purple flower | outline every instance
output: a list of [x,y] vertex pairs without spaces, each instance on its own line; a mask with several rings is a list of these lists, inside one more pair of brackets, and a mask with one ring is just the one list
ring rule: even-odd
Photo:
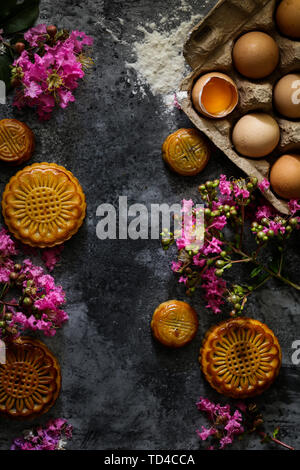
[[291,215],[293,215],[298,211],[300,210],[300,206],[299,201],[295,199],[291,199],[288,204],[288,205]]
[[258,182],[258,186],[262,193],[263,193],[267,190],[268,190],[270,186],[270,182],[265,178],[259,183]]

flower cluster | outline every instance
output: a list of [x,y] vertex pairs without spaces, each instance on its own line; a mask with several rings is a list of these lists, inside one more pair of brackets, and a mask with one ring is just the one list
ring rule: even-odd
[[45,120],[49,119],[56,104],[65,109],[70,102],[76,101],[73,92],[78,86],[78,81],[84,77],[86,69],[93,64],[92,59],[86,55],[85,49],[93,44],[93,38],[80,31],[57,31],[56,27],[41,24],[25,32],[24,38],[28,46],[19,48],[20,56],[14,61],[12,69],[12,83],[16,88],[14,104],[18,109],[28,106],[36,109],[40,119]]
[[[248,297],[252,291],[272,277],[279,279],[293,287],[299,290],[299,286],[286,279],[282,274],[284,245],[290,237],[293,231],[300,228],[300,218],[295,215],[300,208],[300,204],[295,200],[289,201],[290,215],[286,217],[278,213],[269,205],[258,206],[255,211],[255,200],[258,195],[257,188],[264,192],[268,190],[270,185],[267,179],[263,179],[259,184],[256,177],[227,180],[226,176],[222,174],[218,179],[204,183],[198,187],[204,206],[194,205],[193,200],[182,200],[182,216],[175,216],[175,221],[180,227],[175,229],[173,233],[166,230],[162,231],[162,245],[165,250],[176,243],[178,251],[178,259],[172,262],[172,270],[179,275],[179,282],[185,284],[187,295],[192,295],[199,286],[204,290],[204,297],[207,303],[206,307],[211,309],[215,313],[220,313],[225,299],[233,306],[231,316],[242,314]],[[250,278],[255,278],[260,272],[264,274],[262,283],[229,286],[222,276],[235,265],[246,262],[251,267]],[[266,266],[261,258],[261,252],[272,242],[276,242],[280,257],[277,268]],[[254,234],[257,245],[256,251],[249,254],[245,253],[243,243],[250,225],[250,233]]]
[[278,439],[279,430],[278,426],[271,435],[263,431],[264,420],[260,411],[255,403],[250,403],[247,405],[243,402],[236,403],[236,409],[233,413],[229,405],[221,406],[220,404],[216,404],[205,398],[201,397],[196,404],[198,410],[205,413],[210,423],[210,427],[201,426],[201,430],[195,430],[201,441],[207,441],[210,437],[212,444],[208,446],[207,450],[213,450],[217,448],[222,449],[231,444],[237,436],[240,440],[245,434],[249,435],[255,433],[261,438],[263,443],[271,442],[290,450],[295,450],[292,446],[286,444]]
[[[200,430],[196,430],[197,434],[202,441],[206,441],[210,437],[212,437],[219,442],[220,449],[224,449],[227,445],[232,444],[235,437],[242,434],[244,431],[242,424],[242,414],[237,410],[232,413],[229,405],[222,406],[219,404],[215,404],[207,399],[201,397],[196,404],[198,410],[205,412],[211,424],[209,428],[202,426]],[[212,451],[214,448],[214,444],[208,448]]]
[[11,446],[11,450],[48,450],[64,450],[68,441],[72,438],[73,427],[64,419],[58,418],[59,419],[52,420],[48,422],[45,428],[40,427],[35,430],[29,430],[24,432],[24,436],[20,438],[16,438]]
[[[68,314],[61,308],[65,302],[65,294],[61,286],[55,284],[54,278],[50,275],[45,273],[43,268],[35,265],[28,259],[23,260],[22,263],[15,262],[14,258],[18,253],[14,242],[3,228],[0,232],[0,281],[1,285],[0,300],[0,338],[5,339],[18,336],[27,330],[38,330],[43,331],[46,336],[54,336],[58,327],[59,329],[68,319]],[[8,293],[12,289],[21,291],[21,294],[17,300],[13,299],[6,300]],[[57,256],[57,250],[52,256],[50,251],[45,255],[51,269]]]

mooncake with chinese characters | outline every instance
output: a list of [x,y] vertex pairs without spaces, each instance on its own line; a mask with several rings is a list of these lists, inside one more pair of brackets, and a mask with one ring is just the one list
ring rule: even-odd
[[33,418],[47,412],[54,404],[60,392],[61,386],[61,375],[59,363],[48,348],[40,341],[24,337],[7,344],[6,363],[0,365],[0,413],[6,416],[20,419]]
[[197,314],[191,306],[185,302],[176,300],[170,300],[159,305],[155,311],[151,322],[151,326],[154,337],[163,344],[170,347],[177,348],[182,347],[193,339],[197,332],[198,326],[198,321]]
[[199,360],[204,375],[212,387],[220,393],[233,398],[243,399],[261,394],[274,382],[280,370],[282,357],[280,345],[274,333],[264,324],[256,320],[240,317],[225,321],[212,327],[206,334],[200,352]]
[[39,163],[26,167],[10,179],[3,194],[2,203],[3,216],[10,232],[20,241],[33,247],[51,247],[64,242],[77,232],[84,220],[86,209],[85,197],[82,189],[78,181],[73,174],[61,166],[51,163]]
[[4,119],[0,121],[0,161],[2,161],[16,165],[23,163],[29,159],[33,153],[35,146],[35,140],[33,132],[26,124],[15,119]]
[[210,158],[210,150],[206,139],[195,129],[180,129],[167,137],[162,147],[162,155],[164,160],[172,170],[181,175],[188,176],[192,176],[197,174],[205,168]]

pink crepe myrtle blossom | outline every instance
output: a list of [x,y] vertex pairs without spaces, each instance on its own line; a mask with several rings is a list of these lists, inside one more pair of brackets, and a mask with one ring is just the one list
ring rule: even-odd
[[[62,327],[64,323],[68,320],[68,316],[64,309],[66,298],[62,286],[56,284],[53,277],[45,272],[42,266],[35,265],[28,257],[19,262],[19,258],[22,254],[22,244],[18,244],[21,249],[17,250],[15,242],[3,228],[0,232],[0,268],[1,298],[2,304],[8,313],[10,318],[3,317],[5,325],[0,329],[0,338],[4,339],[13,337],[17,337],[29,330],[34,331],[38,330],[43,332],[47,336],[54,336],[58,328]],[[46,264],[50,270],[53,268],[62,249],[61,247],[52,251],[44,252],[42,255]],[[6,296],[7,292],[12,286],[16,289],[20,289],[20,296],[18,300],[12,299],[6,302]]]
[[263,193],[269,189],[270,185],[270,183],[267,178],[265,178],[260,182],[259,181],[258,186],[262,193]]
[[50,39],[44,23],[31,29],[25,33],[24,37],[32,49],[23,51],[19,57],[14,61],[12,71],[12,79],[17,82],[17,86],[13,104],[19,109],[28,106],[36,109],[40,119],[45,120],[49,119],[56,104],[64,109],[71,103],[75,101],[74,90],[79,86],[79,80],[84,77],[86,69],[92,65],[92,60],[85,53],[85,49],[93,45],[93,38],[80,31],[64,32],[55,39],[55,44],[46,42]]
[[44,428],[40,427],[34,430],[28,430],[24,432],[22,437],[14,439],[13,443],[10,449],[13,450],[48,450],[64,450],[68,440],[72,439],[73,426],[67,423],[67,420],[61,418],[57,418],[49,421]]
[[293,215],[298,211],[300,210],[300,205],[299,201],[295,199],[291,199],[288,204],[288,205],[291,215]]
[[[219,448],[223,449],[227,446],[233,443],[235,437],[244,433],[244,428],[242,424],[243,418],[241,414],[237,409],[233,414],[229,405],[221,406],[220,404],[216,404],[207,399],[200,397],[199,401],[196,403],[197,409],[207,414],[206,415],[211,425],[209,428],[201,426],[201,431],[196,430],[198,437],[203,441],[205,441],[211,437],[215,440],[219,440]],[[210,449],[215,447],[210,445]]]

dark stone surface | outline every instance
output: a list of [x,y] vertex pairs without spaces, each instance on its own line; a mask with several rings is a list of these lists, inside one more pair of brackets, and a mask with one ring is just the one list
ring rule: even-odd
[[[171,14],[176,8],[178,1],[150,0],[123,1],[115,0],[97,1],[41,0],[41,21],[84,31],[95,37],[94,55],[96,64],[95,69],[76,92],[76,102],[66,111],[58,111],[48,123],[40,124],[32,111],[16,112],[10,104],[0,107],[1,117],[15,117],[25,121],[35,131],[37,146],[31,162],[48,161],[64,165],[78,177],[86,193],[88,206],[87,218],[79,233],[66,244],[61,263],[53,273],[67,292],[69,323],[52,339],[44,340],[61,361],[64,387],[56,405],[47,416],[35,420],[32,424],[44,423],[50,417],[66,417],[74,426],[74,437],[69,447],[75,449],[199,449],[199,442],[194,430],[206,421],[195,408],[195,401],[202,395],[225,404],[226,399],[214,392],[201,376],[197,360],[200,343],[207,328],[220,319],[204,308],[205,304],[199,292],[191,301],[199,313],[200,326],[196,339],[182,350],[171,351],[153,342],[150,331],[150,320],[155,307],[161,302],[171,298],[186,299],[182,286],[177,284],[169,265],[176,252],[164,254],[158,240],[99,240],[96,236],[96,207],[105,201],[117,205],[119,195],[128,195],[128,203],[175,203],[184,198],[196,197],[198,184],[223,172],[229,175],[240,175],[238,171],[221,152],[215,150],[210,163],[200,176],[189,179],[171,174],[161,161],[161,144],[167,135],[178,128],[191,125],[182,112],[164,115],[161,99],[148,93],[143,99],[140,94],[132,94],[136,83],[126,81],[125,62],[133,58],[132,45],[137,25],[156,20],[160,12],[170,12],[170,24],[176,24]],[[291,363],[292,342],[300,338],[298,296],[295,291],[278,283],[271,283],[252,297],[247,310],[248,315],[266,322],[278,336],[283,350],[283,366],[279,378],[271,389],[257,400],[264,412],[267,429],[271,431],[279,424],[282,429],[282,437],[296,448],[300,448],[299,368]],[[29,424],[1,420],[0,449],[8,449],[14,436],[18,436]],[[298,241],[294,239],[287,262],[292,279],[299,279]],[[2,192],[9,178],[17,170],[1,165],[0,188]],[[235,448],[260,449],[261,445],[257,438],[235,444]],[[119,39],[127,39],[122,43],[118,42],[97,22],[100,18]],[[208,11],[215,1],[199,8],[199,2],[189,0],[200,12]],[[125,22],[120,26],[119,17]]]

